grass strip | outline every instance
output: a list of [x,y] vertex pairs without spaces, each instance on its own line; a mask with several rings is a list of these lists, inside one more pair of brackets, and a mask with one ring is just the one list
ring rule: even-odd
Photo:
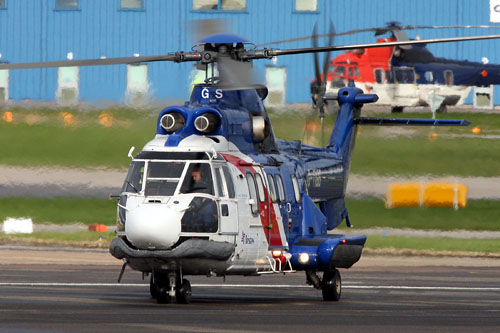
[[367,237],[367,241],[365,247],[369,249],[395,249],[422,250],[436,252],[450,251],[453,252],[469,252],[492,253],[500,254],[500,239],[467,239],[440,237],[433,238],[417,237],[389,236],[379,236],[371,235]]
[[[148,110],[144,111],[124,108],[114,108],[107,110],[81,110],[69,108],[53,109],[24,109],[14,108],[9,111],[13,113],[13,121],[9,123],[0,119],[0,141],[4,143],[0,157],[0,164],[27,166],[50,166],[127,168],[130,162],[126,155],[131,146],[135,146],[137,151],[155,135],[157,111]],[[482,129],[482,135],[470,137],[450,137],[446,134],[471,134],[471,127],[404,127],[393,128],[365,126],[361,128],[357,141],[352,164],[352,171],[357,173],[387,175],[425,174],[471,176],[500,176],[500,161],[493,152],[500,151],[500,140],[491,140],[481,139],[484,134],[500,134],[500,117],[495,114],[467,113],[449,113],[437,116],[441,118],[467,118]],[[283,113],[271,112],[271,118],[276,136],[289,140],[304,140],[305,143],[319,145],[321,134],[318,116],[286,111],[286,117]],[[325,126],[325,141],[329,136],[333,126],[333,116],[327,116]],[[430,114],[412,113],[405,113],[400,117],[415,118],[430,118]],[[103,113],[113,120],[109,127],[101,124]],[[429,140],[429,135],[435,131],[438,135],[435,141]],[[72,122],[65,124],[68,114],[73,115]],[[372,116],[393,117],[387,114],[368,114]],[[5,107],[0,112],[6,112]],[[306,123],[308,129],[305,133]]]
[[[466,256],[479,256],[500,257],[500,241],[497,239],[472,239],[440,238],[407,237],[393,236],[376,236],[370,235],[367,240],[364,251],[369,254],[417,255],[428,255],[433,256],[437,255]],[[30,234],[21,234],[7,235],[4,233],[0,233],[0,244],[42,246],[61,246],[95,248],[108,248],[111,241],[116,237],[114,233],[110,232],[103,233],[91,232],[61,233],[51,232],[37,232]]]
[[82,223],[87,225],[95,223],[110,225],[116,224],[116,200],[111,200],[92,198],[78,198],[68,197],[46,198],[8,197],[0,199],[0,220],[3,221],[8,217],[20,218],[24,217],[31,218],[34,223],[43,223],[45,222],[57,224]]
[[29,234],[6,234],[2,232],[0,235],[0,244],[21,245],[44,246],[59,246],[82,247],[99,248],[97,247],[108,248],[111,240],[115,238],[116,236],[114,232],[107,232],[103,233],[93,232],[80,232],[68,233],[46,232],[36,232]]
[[[469,200],[465,208],[456,210],[452,208],[438,207],[431,208],[427,207],[403,207],[391,209],[385,208],[383,201],[377,198],[368,197],[359,199],[347,198],[346,202],[351,222],[357,228],[364,228],[381,227],[435,230],[454,230],[458,229],[488,231],[500,231],[500,201],[488,200]],[[0,220],[4,221],[8,217],[30,217],[34,223],[43,223],[47,222],[57,224],[82,223],[86,225],[97,223],[112,225],[116,224],[116,200],[111,200],[92,198],[72,198],[68,197],[46,198],[9,197],[0,199]]]
[[390,209],[385,208],[383,200],[375,198],[367,198],[357,199],[347,198],[346,203],[349,213],[351,223],[357,228],[387,227],[396,228],[426,229],[433,230],[442,230],[446,231],[459,229],[470,230],[493,231],[500,231],[500,201],[488,200],[469,200],[466,207],[458,210],[446,207],[401,207]]

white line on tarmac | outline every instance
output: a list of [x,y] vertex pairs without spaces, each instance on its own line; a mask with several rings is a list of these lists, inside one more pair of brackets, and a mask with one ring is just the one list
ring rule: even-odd
[[[462,287],[430,286],[380,286],[358,285],[343,285],[343,289],[353,289],[374,290],[378,289],[393,290],[408,290],[447,291],[500,291],[500,287]],[[115,283],[46,283],[15,282],[11,283],[0,283],[0,287],[5,286],[30,287],[149,287],[149,284],[137,284]],[[312,288],[312,286],[306,285],[264,285],[242,284],[193,284],[192,287],[239,288]]]

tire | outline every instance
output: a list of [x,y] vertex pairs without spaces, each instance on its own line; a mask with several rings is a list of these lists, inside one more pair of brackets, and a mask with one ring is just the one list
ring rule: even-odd
[[322,293],[324,301],[339,301],[341,297],[341,277],[339,272],[336,268],[332,271],[325,271],[323,275],[322,286]]
[[156,287],[154,279],[154,275],[152,272],[150,280],[150,294],[153,299],[156,299]]
[[395,106],[391,108],[391,112],[394,113],[402,113],[403,111],[403,107],[401,106]]
[[176,293],[176,302],[179,304],[188,304],[191,302],[191,298],[192,292],[190,283],[187,279],[183,279],[181,284],[179,288],[177,288]]
[[164,304],[171,303],[172,299],[173,298],[169,295],[170,287],[169,280],[167,276],[165,275],[159,275],[159,274],[155,276],[155,279],[153,283],[154,287],[154,292],[153,290],[152,294],[157,301],[158,304]]

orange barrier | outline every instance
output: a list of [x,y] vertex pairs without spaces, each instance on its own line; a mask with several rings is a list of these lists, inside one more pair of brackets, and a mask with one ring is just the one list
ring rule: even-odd
[[467,186],[463,184],[435,183],[396,183],[389,186],[386,196],[386,207],[389,208],[416,206],[439,207],[445,207],[464,208],[466,205]]
[[107,226],[103,224],[92,224],[88,226],[88,231],[99,232],[107,232]]

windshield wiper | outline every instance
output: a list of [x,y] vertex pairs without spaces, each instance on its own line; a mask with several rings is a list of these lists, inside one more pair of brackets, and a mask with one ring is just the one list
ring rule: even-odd
[[126,179],[126,183],[131,186],[134,190],[136,194],[137,193],[138,194],[139,192],[135,186],[127,180]]

